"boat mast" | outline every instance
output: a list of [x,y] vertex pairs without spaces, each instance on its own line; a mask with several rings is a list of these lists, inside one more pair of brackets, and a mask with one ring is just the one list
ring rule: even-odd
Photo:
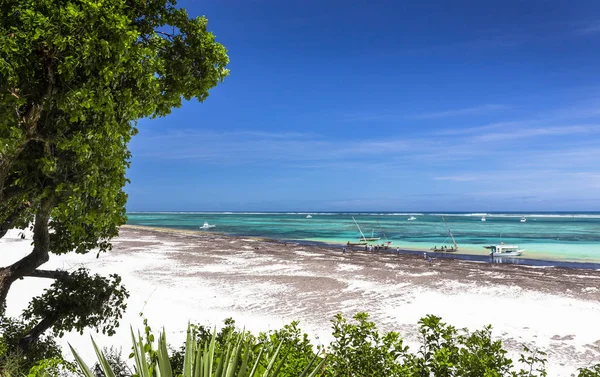
[[454,248],[457,250],[458,248],[455,240],[451,231],[447,225],[447,224],[444,217],[442,215],[442,219],[451,237],[453,241]]
[[366,240],[366,238],[363,233],[360,227],[352,215],[352,218],[354,221],[363,239]]
[[387,240],[385,241],[389,241],[386,236],[385,233],[384,233],[382,228],[377,219],[376,221],[378,225],[379,229],[383,235],[383,237]]

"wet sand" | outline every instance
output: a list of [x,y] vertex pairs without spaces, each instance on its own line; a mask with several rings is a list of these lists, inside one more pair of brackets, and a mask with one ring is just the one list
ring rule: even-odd
[[[282,259],[278,263],[296,266],[290,270],[312,271],[310,277],[321,276],[329,281],[335,280],[335,276],[326,276],[336,272],[352,271],[354,276],[368,277],[384,284],[390,281],[413,284],[429,288],[443,288],[442,281],[448,280],[462,284],[476,284],[482,287],[505,285],[512,288],[531,289],[540,292],[596,301],[600,303],[600,271],[564,268],[539,268],[513,264],[483,263],[443,258],[432,258],[430,264],[420,255],[398,253],[393,249],[378,251],[366,251],[361,247],[352,247],[344,254],[341,247],[312,245],[249,237],[224,236],[219,234],[134,226],[123,226],[120,238],[125,239],[134,238],[138,235],[151,234],[163,241],[185,243],[185,248],[179,253],[172,255],[172,259],[191,268],[200,268],[201,271],[190,272],[191,276],[211,274],[205,267],[226,259],[232,259],[253,255],[248,260],[249,266],[265,268],[274,272],[272,277],[283,276],[298,277],[288,269],[272,264],[272,258]],[[121,253],[135,252],[141,247],[160,246],[161,242],[141,242],[135,239],[121,241],[117,240]],[[238,275],[243,271],[215,271],[229,275]],[[251,263],[254,258],[259,264]]]
[[[492,323],[496,335],[504,340],[506,346],[514,352],[520,351],[523,344],[540,347],[547,351],[554,370],[563,364],[565,372],[600,360],[600,328],[596,322],[600,315],[600,271],[559,268],[535,268],[517,265],[490,264],[448,259],[433,259],[431,263],[424,261],[422,256],[389,252],[366,252],[359,249],[343,254],[341,248],[286,243],[269,240],[143,228],[125,227],[120,236],[132,241],[119,241],[118,252],[135,253],[142,248],[160,248],[164,243],[181,245],[176,253],[170,253],[168,258],[174,263],[172,273],[178,276],[177,282],[167,278],[170,284],[178,284],[179,279],[194,280],[213,286],[218,294],[231,298],[223,309],[241,320],[248,314],[299,320],[311,330],[317,330],[323,341],[328,335],[330,318],[340,312],[349,315],[366,310],[382,329],[400,331],[409,341],[417,342],[415,323],[426,314],[439,315],[453,325],[475,329]],[[140,245],[140,238],[155,235],[157,242]],[[148,272],[165,274],[164,265]]]

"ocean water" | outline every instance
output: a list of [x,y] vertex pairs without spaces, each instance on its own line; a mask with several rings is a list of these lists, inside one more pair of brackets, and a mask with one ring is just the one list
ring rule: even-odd
[[[410,250],[428,250],[431,246],[452,245],[448,232],[442,220],[443,215],[453,234],[462,254],[487,256],[488,252],[482,246],[501,243],[517,245],[525,250],[522,259],[593,263],[600,263],[600,213],[444,213],[313,213],[193,212],[161,213],[136,212],[128,214],[128,224],[202,231],[198,229],[205,221],[216,226],[209,231],[230,235],[263,237],[280,240],[342,244],[358,241],[361,235],[352,218],[353,216],[366,236],[382,237],[380,243],[388,240],[392,242],[392,247]],[[519,222],[522,217],[526,217],[526,223]],[[409,216],[414,216],[417,220],[409,221]],[[480,221],[485,214],[486,222]]]

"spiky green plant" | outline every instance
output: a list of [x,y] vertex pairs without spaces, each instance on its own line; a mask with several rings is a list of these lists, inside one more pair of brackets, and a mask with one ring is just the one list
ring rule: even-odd
[[[213,332],[211,339],[203,344],[196,341],[189,325],[188,327],[182,372],[181,377],[277,377],[286,360],[285,354],[280,358],[281,342],[274,351],[266,345],[256,347],[250,340],[245,332],[229,336],[220,352],[216,352],[216,328]],[[167,349],[166,335],[163,328],[158,341],[155,361],[149,361],[146,355],[149,350],[140,334],[136,337],[132,329],[131,332],[136,373],[137,377],[176,377],[172,370]],[[326,359],[315,355],[307,367],[298,377],[314,377],[322,371]],[[92,343],[98,359],[98,364],[104,373],[106,377],[116,377],[105,356],[92,338]],[[96,377],[91,370],[73,348],[69,346],[81,371],[85,377]]]

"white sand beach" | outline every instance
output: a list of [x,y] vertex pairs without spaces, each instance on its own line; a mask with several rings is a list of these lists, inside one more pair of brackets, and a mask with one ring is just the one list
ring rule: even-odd
[[[111,338],[90,332],[83,335],[70,333],[60,343],[72,343],[91,363],[94,358],[89,337],[91,333],[103,346],[122,345],[124,355],[129,354],[129,325],[141,329],[141,311],[156,331],[163,325],[167,330],[169,340],[176,348],[182,342],[187,321],[219,326],[226,317],[234,317],[238,326],[254,331],[276,329],[293,320],[299,320],[302,329],[317,342],[327,344],[330,340],[330,320],[339,311],[349,316],[359,311],[367,311],[382,330],[399,330],[412,347],[417,344],[416,327],[418,319],[428,314],[440,315],[446,322],[460,328],[478,329],[492,323],[494,336],[503,340],[515,360],[523,344],[547,351],[549,376],[571,376],[577,368],[600,362],[600,327],[596,324],[600,314],[600,272],[596,271],[484,264],[455,260],[434,260],[430,265],[417,256],[388,253],[353,252],[342,254],[340,249],[204,234],[123,227],[120,236],[113,241],[114,249],[96,258],[96,254],[53,256],[45,268],[74,269],[83,266],[103,275],[120,274],[131,295],[126,313],[117,334]],[[29,278],[15,283],[8,297],[9,314],[16,315],[24,308],[31,296],[39,293],[52,282],[44,279]],[[14,230],[0,240],[0,266],[7,265],[30,251],[31,236],[22,241]]]

